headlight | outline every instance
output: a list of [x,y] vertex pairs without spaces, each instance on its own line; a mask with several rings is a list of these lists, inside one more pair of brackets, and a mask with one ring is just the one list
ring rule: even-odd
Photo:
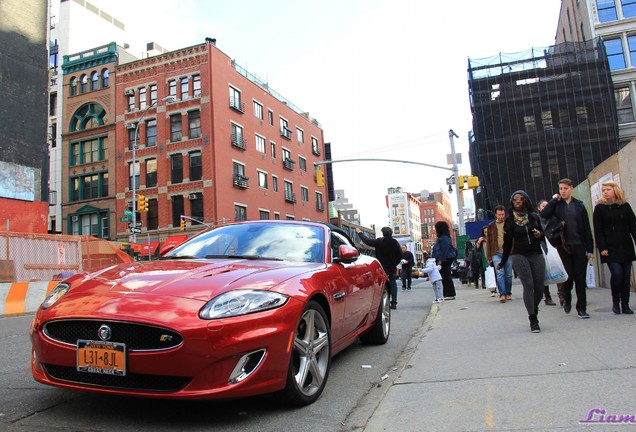
[[42,309],[46,309],[50,307],[54,304],[70,289],[70,285],[67,283],[59,283],[51,292],[44,301],[41,305]]
[[289,296],[274,292],[257,290],[237,290],[225,293],[211,300],[203,307],[199,313],[200,318],[205,319],[212,319],[232,317],[277,308],[285,304]]

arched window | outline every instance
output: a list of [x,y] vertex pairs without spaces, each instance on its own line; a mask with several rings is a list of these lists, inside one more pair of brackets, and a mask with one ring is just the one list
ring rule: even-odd
[[105,88],[109,86],[109,70],[107,69],[103,69],[101,73],[102,84],[102,88]]
[[107,122],[107,114],[104,108],[99,103],[87,103],[78,108],[71,119],[69,126],[69,132],[72,132],[102,126]]
[[80,93],[86,93],[87,89],[88,78],[86,74],[83,74],[80,79]]
[[70,80],[69,87],[69,95],[72,96],[76,95],[77,93],[77,79],[76,77],[72,77]]
[[95,91],[99,89],[99,76],[98,72],[94,71],[91,74],[91,91]]

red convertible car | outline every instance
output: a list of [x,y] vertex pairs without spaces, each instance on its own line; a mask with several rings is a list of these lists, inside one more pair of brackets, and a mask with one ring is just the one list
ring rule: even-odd
[[376,259],[360,254],[344,232],[328,224],[293,221],[255,221],[226,225],[204,231],[172,250],[160,260],[115,265],[94,273],[75,275],[59,283],[37,311],[31,327],[33,376],[39,382],[59,387],[133,396],[165,398],[222,399],[278,392],[291,404],[303,406],[312,403],[319,397],[327,382],[332,356],[358,339],[371,344],[385,344],[390,334],[389,294],[386,275]]

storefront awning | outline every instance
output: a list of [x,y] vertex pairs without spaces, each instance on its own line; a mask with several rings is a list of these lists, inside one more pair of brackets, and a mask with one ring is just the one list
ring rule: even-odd
[[143,243],[141,249],[141,254],[144,255],[155,255],[160,244],[160,242],[158,241],[153,241],[151,242]]
[[162,255],[166,253],[182,243],[186,240],[187,240],[188,236],[186,235],[179,235],[181,236],[176,236],[168,237],[163,243],[160,249],[160,255]]

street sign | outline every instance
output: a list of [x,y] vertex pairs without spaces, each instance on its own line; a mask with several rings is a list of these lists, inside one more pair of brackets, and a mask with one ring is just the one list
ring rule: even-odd
[[131,216],[133,215],[133,212],[130,210],[125,210],[123,211],[124,215]]
[[140,233],[142,232],[141,228],[130,228],[131,233]]
[[[136,221],[134,227],[139,228],[142,226],[142,222],[140,221]],[[133,223],[131,222],[129,222],[128,226],[129,228],[133,228]]]
[[123,216],[125,217],[120,217],[120,222],[130,222],[131,220],[132,219],[128,216]]

